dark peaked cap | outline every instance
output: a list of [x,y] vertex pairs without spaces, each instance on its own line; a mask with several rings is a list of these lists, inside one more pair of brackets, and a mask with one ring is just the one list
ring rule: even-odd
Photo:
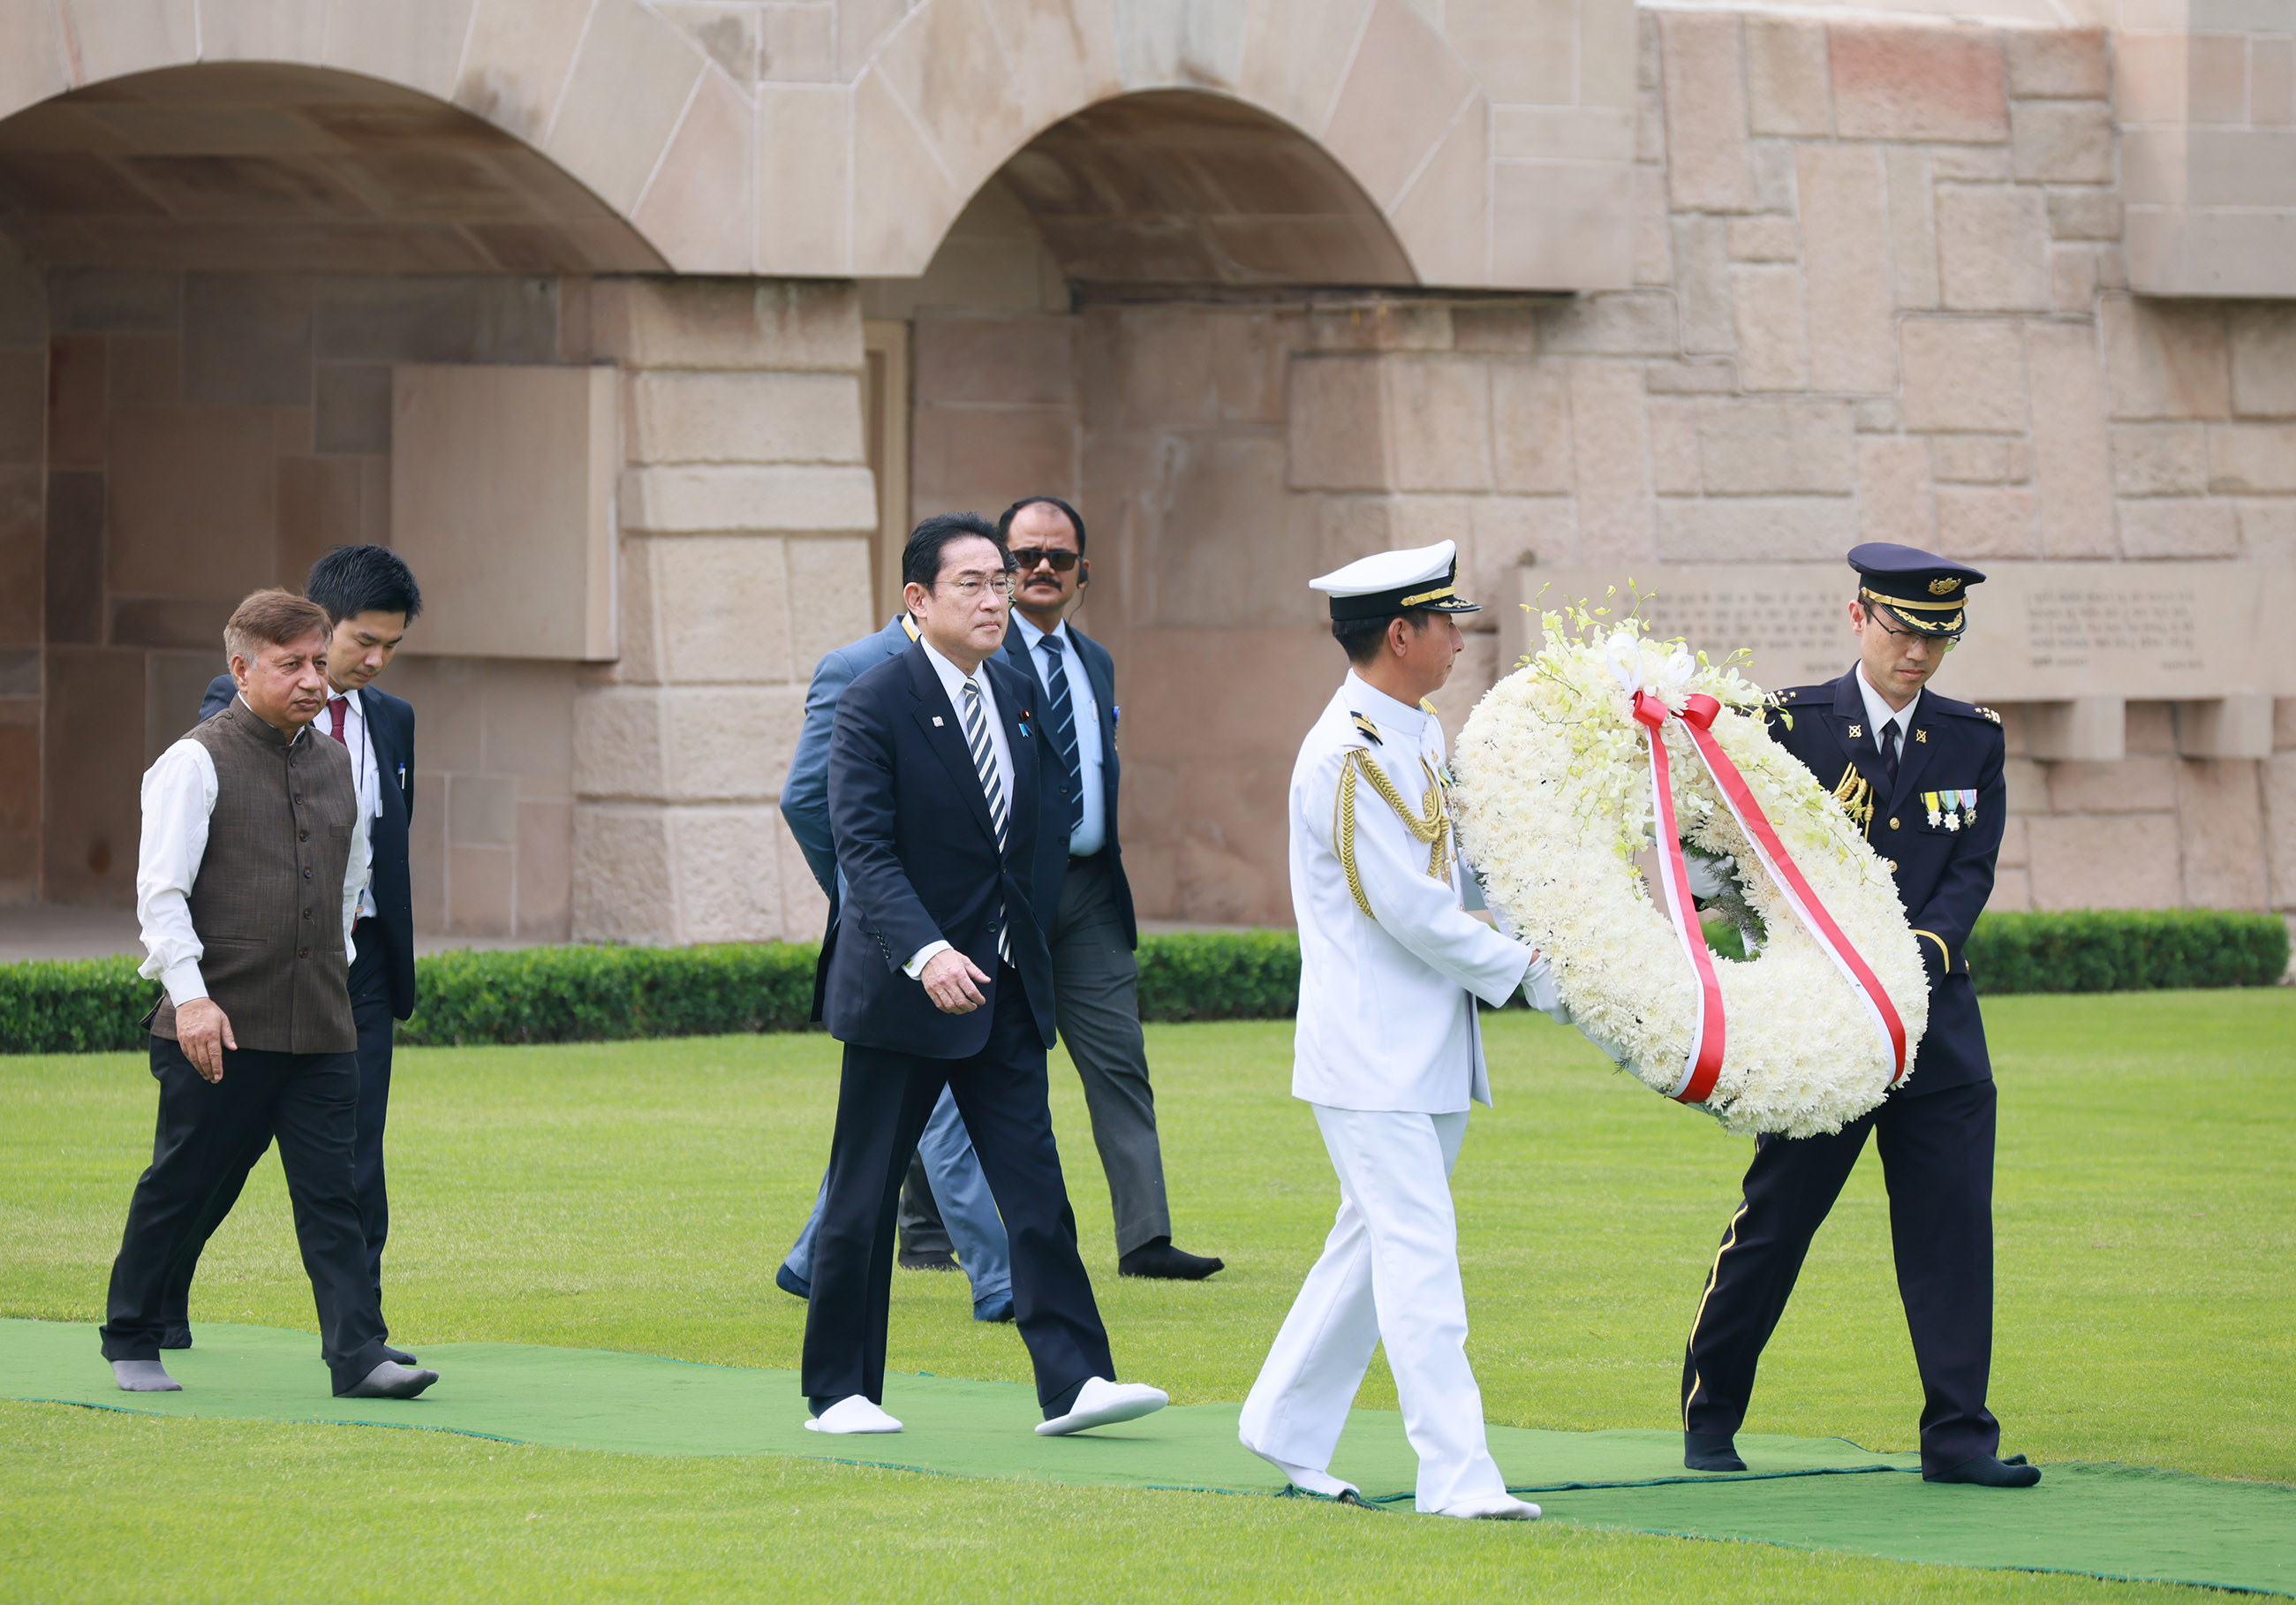
[[1984,581],[1987,575],[1974,568],[1912,547],[1893,543],[1865,543],[1850,549],[1847,562],[1860,576],[1860,599],[1884,606],[1916,632],[1934,637],[1958,638],[1966,627],[1964,605],[1969,588]]

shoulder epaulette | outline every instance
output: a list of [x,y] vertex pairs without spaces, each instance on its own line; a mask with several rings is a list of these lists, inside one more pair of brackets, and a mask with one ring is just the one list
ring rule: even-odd
[[1975,712],[1996,725],[2002,724],[2000,713],[1989,708],[1980,705],[1975,705]]
[[1437,710],[1430,699],[1423,697],[1419,700],[1419,707],[1425,712],[1431,716],[1437,714]]
[[1350,716],[1357,728],[1374,745],[1383,745],[1383,740],[1374,723],[1366,716],[1359,712],[1351,712]]

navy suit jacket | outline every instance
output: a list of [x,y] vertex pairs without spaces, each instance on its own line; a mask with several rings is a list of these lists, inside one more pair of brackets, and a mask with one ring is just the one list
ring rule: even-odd
[[914,639],[905,615],[896,615],[882,630],[824,655],[813,672],[807,695],[800,733],[781,796],[779,809],[817,882],[831,900],[830,922],[833,928],[839,899],[835,846],[831,827],[827,781],[831,737],[838,701],[858,674],[908,649]]
[[[1118,825],[1120,767],[1117,741],[1119,724],[1111,656],[1105,648],[1070,624],[1068,633],[1092,687],[1098,716],[1104,799],[1105,846],[1118,910],[1128,945],[1137,947],[1137,930],[1133,901],[1122,862]],[[1066,783],[1061,767],[1047,747],[1045,755],[1045,806],[1037,875],[1037,904],[1048,924],[1057,912],[1068,860],[1067,842],[1079,814],[1081,801]],[[1030,651],[1017,620],[1009,626],[1003,650],[1005,657],[1029,674],[1041,700],[1046,695],[1042,654]],[[1065,811],[1067,823],[1055,826],[1055,811]]]
[[[386,955],[392,1014],[401,1020],[412,1016],[416,1000],[409,847],[409,834],[414,792],[414,712],[409,704],[368,686],[360,692],[368,736],[383,782],[380,789],[381,815],[371,822],[371,884]],[[201,723],[226,707],[236,694],[235,684],[227,673],[212,680],[199,712]]]
[[[1931,984],[1931,1017],[1902,1096],[1916,1096],[1990,1079],[1989,1057],[1965,953],[1970,933],[1991,893],[2005,821],[2005,737],[1996,714],[1925,689],[1917,703],[1894,786],[1884,784],[1880,749],[1853,670],[1834,681],[1779,692],[1769,717],[1769,732],[1833,791],[1852,772],[1871,786],[1874,806],[1866,835],[1890,868],[1923,952]],[[1933,820],[1923,794],[1948,789],[1976,792],[1974,821],[1958,817],[1949,829],[1943,807]]]
[[1031,893],[1040,814],[1036,687],[994,654],[984,663],[1011,753],[1013,778],[1005,843],[1001,851],[959,717],[921,644],[855,678],[837,703],[828,762],[828,803],[844,898],[819,960],[816,1015],[836,1038],[849,1044],[933,1058],[969,1058],[987,1043],[994,1011],[993,978],[989,1005],[962,1015],[944,1014],[901,967],[927,944],[944,939],[992,978],[998,977],[999,918],[1009,926],[1009,950],[1046,1047],[1055,1040],[1050,958]]

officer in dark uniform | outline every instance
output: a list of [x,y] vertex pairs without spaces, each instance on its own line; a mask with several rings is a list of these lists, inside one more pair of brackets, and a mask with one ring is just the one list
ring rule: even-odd
[[1997,1095],[1964,947],[1992,889],[2005,819],[2004,737],[1997,713],[1923,689],[1964,630],[1967,589],[1986,577],[1974,569],[1906,546],[1867,543],[1848,554],[1860,586],[1848,610],[1861,661],[1836,681],[1779,692],[1768,714],[1769,731],[1835,795],[1888,863],[1923,955],[1931,989],[1928,1024],[1908,1078],[1876,1109],[1828,1137],[1762,1137],[1711,1269],[1687,1343],[1682,1384],[1686,1467],[1702,1470],[1743,1470],[1733,1441],[1747,1411],[1759,1355],[1782,1315],[1809,1245],[1873,1132],[1885,1169],[1898,1281],[1924,1393],[1920,1454],[1925,1481],[2028,1487],[2040,1478],[2038,1467],[1997,1459],[2000,1427],[1987,1407],[1992,1323],[1992,1186]]

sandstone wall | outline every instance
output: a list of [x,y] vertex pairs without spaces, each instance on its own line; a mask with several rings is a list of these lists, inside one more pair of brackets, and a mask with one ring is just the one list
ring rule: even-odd
[[[0,293],[0,323],[15,344],[0,358],[0,391],[15,399],[0,448],[9,492],[0,547],[15,579],[0,643],[0,727],[23,747],[0,780],[0,890],[16,900],[122,904],[132,902],[141,770],[193,720],[209,678],[222,670],[221,625],[240,597],[266,584],[299,588],[312,561],[332,544],[390,539],[390,365],[402,362],[561,362],[566,285],[549,278],[381,278],[59,270],[43,277],[18,270]],[[403,656],[381,685],[414,704],[418,723],[415,893],[418,926],[428,932],[559,941],[569,933],[571,667]]]
[[877,511],[864,449],[860,299],[853,284],[762,280],[600,280],[590,308],[594,350],[625,369],[619,661],[584,671],[574,709],[574,932],[578,938],[672,943],[820,934],[826,904],[780,819],[776,804],[800,723],[806,686],[818,657],[873,629],[869,558]]
[[[1635,289],[1560,301],[1267,294],[1150,305],[1085,292],[1071,316],[1006,304],[919,309],[917,513],[1075,483],[1094,531],[1095,581],[1082,621],[1118,649],[1125,716],[1127,844],[1144,912],[1207,921],[1286,919],[1282,817],[1291,750],[1341,671],[1300,579],[1370,549],[1450,537],[1481,595],[1505,595],[1518,564],[1800,560],[1833,564],[1858,539],[1900,539],[1973,560],[2296,558],[2296,309],[2278,301],[2157,301],[2127,291],[2105,35],[1669,12],[1643,17]],[[2026,757],[2022,716],[2011,710],[2013,812],[1997,906],[2296,906],[2290,708],[2268,763],[2178,759],[2169,704],[2135,704],[2122,764],[2045,764]],[[1495,640],[1482,635],[1442,702],[1454,720],[1498,671]],[[994,409],[1030,412],[1026,429],[1005,431]],[[930,444],[961,417],[963,450]]]

